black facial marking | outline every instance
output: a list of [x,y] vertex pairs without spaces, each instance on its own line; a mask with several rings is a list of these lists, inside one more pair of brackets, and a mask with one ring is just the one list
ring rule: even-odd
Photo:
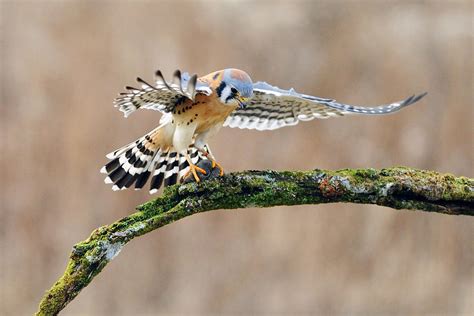
[[213,77],[213,80],[216,80],[218,78],[219,74],[220,73],[216,73]]
[[237,88],[236,90],[233,86],[231,89],[232,94],[237,94],[238,90],[237,92]]
[[216,88],[216,92],[219,98],[221,96],[222,92],[222,91],[226,86],[226,84],[223,80],[220,85]]

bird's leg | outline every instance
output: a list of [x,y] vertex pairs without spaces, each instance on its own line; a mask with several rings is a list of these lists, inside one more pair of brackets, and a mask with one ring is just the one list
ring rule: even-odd
[[220,170],[219,175],[222,176],[224,175],[224,170],[222,166],[217,162],[208,148],[207,149],[201,148],[199,150],[207,159],[211,160],[212,166],[212,168],[215,168],[217,166],[219,169]]
[[203,169],[192,163],[192,161],[187,153],[186,152],[185,157],[189,165],[190,169],[183,177],[183,179],[187,177],[188,177],[189,173],[193,173],[192,174],[196,182],[200,182],[201,180],[197,174],[197,170],[198,171],[203,174],[207,174],[206,170]]

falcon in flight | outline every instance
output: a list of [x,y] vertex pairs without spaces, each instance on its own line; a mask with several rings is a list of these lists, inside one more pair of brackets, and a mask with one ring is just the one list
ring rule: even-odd
[[218,167],[222,176],[223,170],[210,151],[208,140],[223,126],[245,129],[272,130],[317,118],[321,119],[352,114],[381,115],[397,111],[420,100],[426,93],[412,96],[402,101],[373,107],[355,106],[339,103],[334,100],[297,93],[294,89],[284,90],[263,82],[253,83],[248,74],[239,69],[226,69],[211,73],[203,77],[191,76],[187,73],[175,72],[171,81],[167,82],[160,71],[156,71],[156,80],[153,85],[137,77],[140,88],[128,87],[115,101],[115,106],[127,116],[139,108],[157,110],[163,114],[157,127],[142,137],[110,153],[106,157],[111,160],[100,170],[107,175],[105,182],[113,185],[112,190],[126,189],[134,185],[135,189],[141,189],[151,176],[150,193],[156,192],[162,185],[166,186],[174,184],[191,174],[198,183],[201,175],[207,171],[197,166],[202,159],[210,160],[213,168]]

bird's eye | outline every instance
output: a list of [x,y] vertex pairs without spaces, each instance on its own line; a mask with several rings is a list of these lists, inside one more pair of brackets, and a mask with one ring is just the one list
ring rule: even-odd
[[238,92],[236,88],[232,87],[231,90],[231,91],[233,94],[237,94],[237,92]]

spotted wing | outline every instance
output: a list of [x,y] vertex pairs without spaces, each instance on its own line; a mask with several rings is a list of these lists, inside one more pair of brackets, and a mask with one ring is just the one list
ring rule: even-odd
[[410,97],[402,101],[374,107],[367,107],[355,106],[339,103],[334,100],[321,98],[298,93],[293,89],[285,90],[270,85],[264,82],[258,82],[254,84],[254,91],[253,96],[247,104],[247,107],[235,110],[225,121],[224,126],[235,128],[265,130],[271,130],[280,128],[286,126],[296,125],[301,121],[307,121],[317,118],[323,119],[325,118],[341,116],[349,114],[367,114],[372,115],[392,113],[401,109],[420,100],[426,93]]
[[126,117],[139,108],[157,110],[165,113],[172,112],[175,106],[185,99],[189,99],[193,100],[198,93],[209,95],[213,92],[206,83],[198,81],[196,74],[190,77],[188,73],[182,73],[178,70],[175,71],[171,82],[167,82],[164,78],[160,70],[155,72],[156,78],[155,85],[150,84],[138,77],[136,80],[141,86],[137,88],[126,86],[126,92],[120,93],[120,96],[114,101],[115,107],[119,107],[119,109]]

